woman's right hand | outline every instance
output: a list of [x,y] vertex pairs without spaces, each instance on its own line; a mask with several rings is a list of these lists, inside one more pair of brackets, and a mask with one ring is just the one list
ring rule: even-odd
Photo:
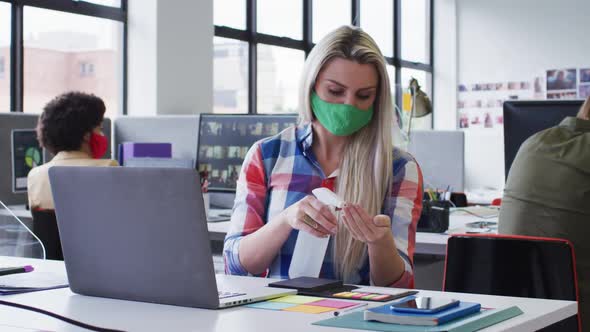
[[317,237],[325,237],[336,234],[338,225],[336,216],[334,215],[329,207],[318,200],[313,196],[309,195],[287,208],[280,215],[282,221],[288,224],[294,229],[301,230],[311,234]]

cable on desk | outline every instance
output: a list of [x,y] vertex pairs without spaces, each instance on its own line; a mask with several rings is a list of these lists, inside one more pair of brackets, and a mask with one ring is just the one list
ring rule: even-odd
[[20,304],[6,301],[0,300],[0,304],[21,309],[28,310],[46,315],[79,327],[81,327],[92,331],[103,332],[125,332],[121,330],[110,329],[99,327],[91,325],[68,318],[54,313],[49,311],[34,307]]

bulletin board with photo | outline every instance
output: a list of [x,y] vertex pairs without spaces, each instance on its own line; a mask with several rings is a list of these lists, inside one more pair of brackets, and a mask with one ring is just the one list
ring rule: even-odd
[[531,98],[533,95],[532,85],[530,81],[514,81],[484,83],[460,84],[458,88],[458,125],[460,129],[469,130],[474,130],[500,128],[503,126],[503,118],[502,109],[504,100],[509,100]]
[[503,127],[503,101],[508,100],[583,99],[590,97],[590,68],[571,68],[552,69],[546,70],[531,80],[512,81],[491,83],[474,83],[468,84],[464,83],[458,85],[458,100],[457,104],[458,128],[466,130],[475,130],[497,128]]
[[590,68],[582,68],[584,69],[580,69],[580,81],[578,89],[578,97],[584,99],[590,97]]
[[577,68],[568,68],[566,69],[557,69],[547,70],[546,77],[547,99],[577,99]]

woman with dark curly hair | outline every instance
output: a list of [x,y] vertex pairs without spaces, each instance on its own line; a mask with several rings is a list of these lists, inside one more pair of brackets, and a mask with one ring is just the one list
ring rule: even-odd
[[108,148],[108,139],[102,131],[101,126],[105,111],[104,102],[98,97],[80,92],[69,92],[58,96],[46,105],[37,125],[37,134],[40,145],[56,156],[50,162],[38,167],[33,168],[28,174],[28,197],[31,210],[54,210],[54,205],[48,175],[48,169],[53,166],[119,166],[115,160],[102,159]]

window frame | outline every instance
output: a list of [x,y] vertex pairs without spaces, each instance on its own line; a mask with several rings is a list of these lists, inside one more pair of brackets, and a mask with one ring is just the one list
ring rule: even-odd
[[[313,25],[312,0],[303,0],[303,40],[298,40],[287,37],[283,37],[260,33],[256,31],[257,10],[256,10],[257,0],[246,0],[246,30],[224,26],[214,25],[214,36],[243,41],[248,43],[248,114],[259,114],[257,110],[257,44],[263,44],[282,47],[304,51],[306,59],[314,45],[312,30]],[[395,84],[397,88],[395,96],[395,104],[401,108],[402,101],[401,74],[402,68],[416,69],[430,73],[432,82],[434,82],[434,45],[433,41],[434,31],[434,0],[428,0],[430,9],[429,18],[429,63],[416,62],[402,59],[402,17],[401,12],[402,0],[393,0],[393,44],[394,48],[392,57],[385,56],[386,63],[395,67]],[[351,10],[351,16],[350,25],[360,26],[360,0],[350,0]],[[434,100],[434,84],[431,84],[431,99]]]
[[121,7],[114,7],[73,0],[0,0],[0,2],[5,2],[11,4],[11,35],[10,58],[10,112],[23,112],[24,108],[24,71],[23,66],[24,62],[23,21],[24,6],[57,11],[68,13],[88,16],[120,22],[123,24],[122,53],[122,80],[123,78],[121,101],[121,115],[127,115],[127,67],[128,55],[127,51],[128,27],[127,23],[128,15],[128,0],[121,0]]

